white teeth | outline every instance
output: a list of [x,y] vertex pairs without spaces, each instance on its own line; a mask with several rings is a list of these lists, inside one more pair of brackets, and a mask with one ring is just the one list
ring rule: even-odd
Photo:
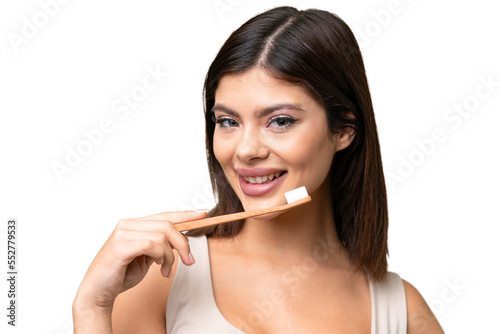
[[269,182],[276,178],[280,176],[282,172],[275,172],[277,173],[261,176],[252,177],[248,176],[244,176],[244,179],[248,182],[252,184],[261,184]]

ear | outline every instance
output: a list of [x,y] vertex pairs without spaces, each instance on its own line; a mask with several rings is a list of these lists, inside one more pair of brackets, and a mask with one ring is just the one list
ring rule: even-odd
[[[353,126],[347,126],[343,128],[341,132],[335,135],[336,139],[336,151],[338,151],[342,150],[346,148],[351,144],[354,139],[356,135],[356,132]],[[346,117],[353,119],[355,119],[355,115],[351,112],[347,112]]]
[[354,139],[356,134],[354,129],[351,127],[345,127],[339,135],[338,133],[337,142],[337,152],[346,148],[351,144]]

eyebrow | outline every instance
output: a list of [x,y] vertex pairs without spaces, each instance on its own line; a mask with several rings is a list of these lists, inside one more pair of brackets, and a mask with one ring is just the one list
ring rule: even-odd
[[[301,111],[305,111],[305,110],[296,105],[285,103],[279,103],[281,104],[276,104],[265,108],[257,112],[256,115],[259,118],[264,117],[278,110],[287,109],[289,109]],[[211,111],[212,113],[217,110],[220,111],[224,112],[232,116],[239,116],[239,114],[235,111],[230,108],[225,106],[221,104],[216,104],[212,107]]]

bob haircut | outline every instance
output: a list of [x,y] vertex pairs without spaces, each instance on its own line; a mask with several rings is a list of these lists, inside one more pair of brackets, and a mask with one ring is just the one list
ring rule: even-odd
[[[330,170],[331,201],[336,229],[340,240],[347,250],[357,270],[363,269],[375,281],[383,280],[387,272],[387,244],[388,214],[386,190],[377,131],[372,103],[360,49],[352,32],[345,22],[332,13],[315,9],[300,11],[292,7],[277,7],[253,17],[231,34],[213,61],[206,76],[204,86],[204,106],[206,126],[206,144],[208,165],[213,189],[218,204],[208,213],[212,216],[243,211],[242,205],[229,183],[213,152],[213,138],[215,125],[212,119],[212,110],[219,81],[226,74],[240,74],[257,67],[277,79],[303,87],[326,111],[329,129],[333,133],[338,133],[347,127],[355,130],[355,138],[349,146],[335,154]],[[238,221],[190,231],[189,235],[196,236],[203,235],[225,237],[235,236],[242,228],[244,222]]]

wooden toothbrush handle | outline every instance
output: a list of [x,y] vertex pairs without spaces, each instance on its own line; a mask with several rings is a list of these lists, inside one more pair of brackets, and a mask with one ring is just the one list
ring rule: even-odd
[[196,220],[185,222],[175,223],[175,226],[179,232],[205,227],[225,223],[253,217],[270,213],[278,212],[290,209],[294,207],[302,205],[307,203],[311,201],[311,197],[307,196],[299,200],[283,205],[270,208],[262,209],[255,210],[247,212],[241,212],[230,214],[212,217]]

